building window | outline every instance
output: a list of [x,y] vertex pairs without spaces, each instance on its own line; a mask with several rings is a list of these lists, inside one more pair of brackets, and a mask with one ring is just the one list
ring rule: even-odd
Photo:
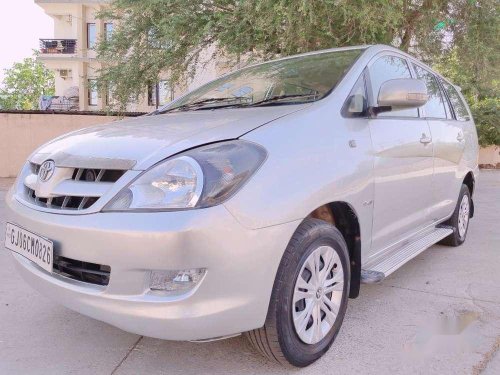
[[170,87],[166,80],[162,80],[155,84],[148,86],[148,105],[158,107],[166,104],[173,99],[173,92]]
[[116,104],[117,104],[115,99],[114,96],[114,89],[113,87],[108,85],[106,90],[105,91],[105,105],[108,106],[112,106]]
[[109,106],[112,102],[112,94],[111,89],[107,89],[109,90],[106,90],[105,102],[106,106]]
[[96,24],[94,23],[87,23],[87,47],[88,49],[92,49],[95,47],[97,35],[96,28]]
[[89,79],[88,82],[88,105],[91,106],[97,106],[98,104],[98,97],[97,80],[93,79]]
[[113,23],[105,23],[104,26],[104,36],[106,41],[108,41],[111,39],[113,31]]

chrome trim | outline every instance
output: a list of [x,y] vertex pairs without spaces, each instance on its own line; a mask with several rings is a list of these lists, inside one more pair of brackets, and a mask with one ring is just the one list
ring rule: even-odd
[[[112,170],[100,169],[96,171],[91,168],[74,168],[56,167],[54,173],[54,177],[48,181],[44,182],[39,179],[36,174],[40,169],[40,165],[30,162],[27,167],[23,170],[22,177],[17,186],[16,199],[26,205],[37,210],[58,213],[62,211],[82,211],[87,212],[88,209],[95,205],[100,198],[104,196],[114,188],[116,183],[128,171],[120,170]],[[95,177],[94,181],[85,181],[85,172],[92,170]],[[106,181],[102,181],[104,177]]]
[[52,191],[54,196],[65,196],[88,197],[90,196],[95,197],[101,197],[113,186],[113,182],[100,182],[96,181],[94,182],[82,181],[68,180],[64,180],[57,184]]
[[[50,155],[50,159],[55,162],[56,167],[69,168],[97,169],[118,170],[128,170],[133,168],[138,163],[134,160],[122,159],[114,159],[85,156],[85,157],[73,155],[61,152]],[[30,157],[29,161],[35,164],[42,164],[47,159],[48,155],[44,153],[37,153]]]

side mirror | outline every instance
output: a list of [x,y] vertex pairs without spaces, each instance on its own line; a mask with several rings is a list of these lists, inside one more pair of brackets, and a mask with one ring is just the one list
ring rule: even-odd
[[377,113],[394,110],[403,109],[416,108],[425,104],[428,99],[427,87],[423,81],[415,79],[395,79],[384,82],[381,86],[378,95],[377,105],[378,103]]

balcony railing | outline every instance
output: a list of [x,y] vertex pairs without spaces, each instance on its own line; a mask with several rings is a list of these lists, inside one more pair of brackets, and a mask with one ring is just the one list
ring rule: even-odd
[[77,39],[40,39],[40,52],[43,54],[76,54],[76,49]]

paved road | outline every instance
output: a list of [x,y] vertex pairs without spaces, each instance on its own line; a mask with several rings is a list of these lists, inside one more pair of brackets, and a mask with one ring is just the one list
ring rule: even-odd
[[[363,286],[360,297],[349,302],[346,319],[336,342],[324,358],[308,368],[291,372],[295,374],[376,374],[399,373],[444,374],[500,374],[500,172],[481,172],[476,198],[476,217],[472,220],[467,243],[458,248],[434,246],[397,271],[381,284],[374,286]],[[16,273],[7,252],[0,248],[0,374],[183,374],[281,374],[286,372],[283,368],[267,362],[252,351],[242,337],[205,344],[169,342],[129,334],[106,324],[87,318],[51,302],[28,287]],[[0,179],[0,242],[4,241],[4,198],[6,187],[13,181]]]

